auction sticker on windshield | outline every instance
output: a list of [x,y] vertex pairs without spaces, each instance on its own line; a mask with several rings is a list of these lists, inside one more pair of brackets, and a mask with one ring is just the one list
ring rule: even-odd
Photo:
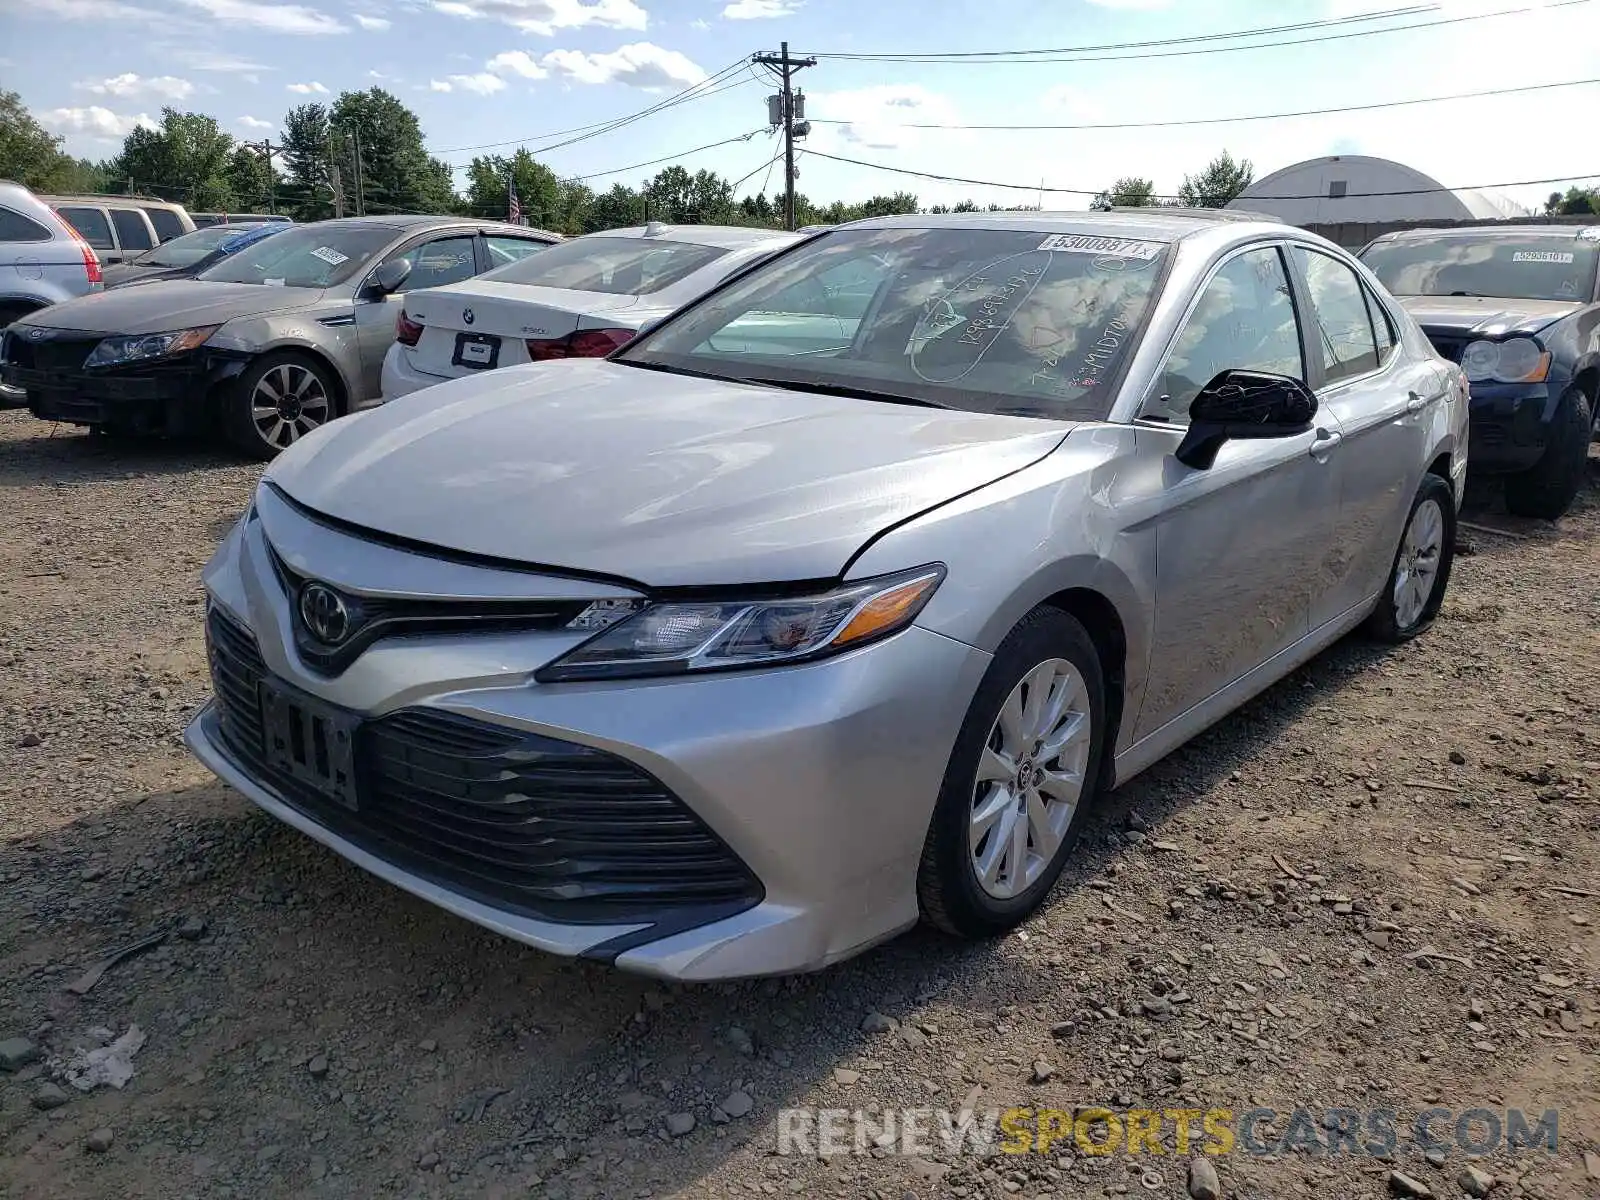
[[1512,262],[1552,263],[1565,265],[1571,264],[1576,260],[1573,252],[1549,251],[1514,251],[1512,255]]
[[1165,247],[1166,243],[1090,235],[1063,234],[1047,237],[1037,249],[1044,251],[1085,254],[1139,260],[1149,262],[1157,258]]
[[337,266],[347,261],[349,256],[331,247],[322,246],[310,251],[311,256],[319,259],[333,266]]

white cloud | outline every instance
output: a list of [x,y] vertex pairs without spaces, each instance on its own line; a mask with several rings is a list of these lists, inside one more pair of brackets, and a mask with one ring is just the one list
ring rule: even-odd
[[237,123],[247,129],[262,131],[272,131],[275,127],[273,122],[248,115],[244,115],[237,118]]
[[[825,140],[837,139],[858,149],[889,150],[907,148],[927,139],[931,134],[949,140],[948,132],[904,128],[909,124],[956,124],[961,119],[953,103],[945,97],[917,84],[887,84],[852,90],[808,94],[808,115],[822,120],[848,122],[844,124],[818,124],[817,130]],[[847,147],[840,152],[848,154],[851,148]]]
[[1171,0],[1089,0],[1089,2],[1101,7],[1124,10],[1143,10],[1147,11],[1164,9],[1170,6]]
[[303,95],[328,95],[330,90],[320,82],[312,81],[301,83],[290,83],[286,89],[292,93]]
[[693,85],[707,78],[706,72],[683,54],[645,42],[626,44],[613,52],[592,54],[574,50],[556,50],[545,55],[542,61],[545,67],[579,82],[590,84],[619,83],[648,90]]
[[502,90],[507,86],[504,80],[493,74],[485,72],[468,75],[452,75],[447,78],[452,88],[481,95],[489,95]]
[[388,19],[364,14],[354,14],[353,19],[361,29],[369,31],[383,31],[390,28],[391,23]]
[[234,74],[277,70],[275,67],[252,60],[233,55],[185,46],[181,47],[161,48],[162,53],[169,54],[194,70]]
[[38,113],[38,119],[47,129],[64,134],[81,134],[86,136],[111,140],[124,138],[137,127],[160,128],[148,114],[120,115],[100,106],[92,105],[80,108],[61,108]]
[[126,73],[98,81],[82,81],[77,87],[99,95],[123,97],[146,95],[174,101],[183,100],[194,92],[194,85],[189,81],[172,76],[142,77],[133,73]]
[[428,86],[430,91],[441,93],[449,93],[454,90],[451,84],[448,82],[437,80],[431,80]]
[[304,5],[264,3],[257,0],[178,0],[183,4],[227,25],[250,27],[281,34],[304,35],[326,35],[346,32],[348,27],[333,17]]
[[711,27],[710,23],[700,18],[695,18],[691,23],[691,27],[698,31],[708,31]]
[[558,29],[572,29],[592,26],[612,29],[642,31],[647,27],[648,15],[634,0],[593,0],[592,4],[580,0],[432,0],[435,10],[445,14],[471,19],[495,18],[526,32],[549,37]]
[[510,73],[532,80],[542,79],[548,77],[548,71],[523,50],[503,52],[485,63],[486,71],[503,74]]
[[734,0],[722,9],[722,16],[726,19],[735,20],[775,19],[794,15],[803,4],[805,0]]

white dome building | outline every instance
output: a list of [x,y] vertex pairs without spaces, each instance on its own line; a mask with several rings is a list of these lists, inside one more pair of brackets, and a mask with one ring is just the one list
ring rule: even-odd
[[1387,159],[1356,155],[1335,155],[1302,161],[1274,172],[1254,182],[1228,207],[1260,211],[1297,226],[1424,221],[1504,220],[1530,217],[1530,211],[1505,197],[1477,189],[1449,189],[1420,171]]

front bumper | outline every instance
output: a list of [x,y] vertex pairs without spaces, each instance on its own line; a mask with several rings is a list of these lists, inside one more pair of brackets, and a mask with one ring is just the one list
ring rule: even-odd
[[1537,463],[1544,453],[1558,393],[1550,384],[1511,384],[1475,382],[1471,386],[1469,404],[1471,451],[1471,464],[1474,470],[1496,473],[1513,473],[1528,469]]
[[[564,685],[535,685],[531,672],[579,639],[546,633],[416,636],[379,640],[337,678],[320,678],[297,655],[287,597],[263,560],[266,543],[258,521],[229,537],[206,576],[221,613],[243,613],[269,677],[379,725],[405,714],[425,714],[592,749],[653,779],[756,881],[746,904],[626,906],[624,918],[609,921],[593,906],[572,905],[573,920],[548,898],[535,910],[461,884],[318,812],[230,746],[212,706],[192,721],[185,739],[202,762],[260,806],[371,873],[456,915],[544,951],[607,961],[629,971],[678,980],[727,979],[814,970],[897,934],[918,920],[915,880],[929,821],[953,742],[989,656],[918,626],[849,655],[804,666],[679,679]],[[692,871],[661,880],[676,893],[696,885]],[[541,814],[570,832],[570,813],[547,807]],[[564,796],[536,796],[541,804],[561,805]]]
[[208,425],[212,415],[205,400],[215,386],[243,371],[247,358],[208,351],[145,367],[92,371],[33,368],[7,362],[0,366],[0,383],[20,391],[33,415],[39,419],[87,425],[114,425],[149,432],[177,434],[197,431]]

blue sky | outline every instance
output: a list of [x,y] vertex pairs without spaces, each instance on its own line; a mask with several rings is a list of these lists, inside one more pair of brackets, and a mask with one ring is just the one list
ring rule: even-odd
[[[379,84],[417,110],[433,152],[459,165],[487,142],[541,148],[550,133],[633,113],[703,79],[716,94],[541,156],[561,174],[588,176],[595,187],[637,182],[657,168],[614,170],[750,132],[750,139],[681,158],[684,165],[747,178],[740,192],[781,190],[781,168],[766,170],[777,146],[765,127],[768,86],[746,67],[719,79],[720,71],[787,38],[794,52],[896,53],[1016,49],[1174,38],[1401,8],[1399,0],[618,0],[0,0],[0,85],[14,90],[77,154],[112,155],[127,129],[169,104],[215,114],[230,132],[255,139],[275,132],[289,106]],[[1145,175],[1168,192],[1222,148],[1253,161],[1259,175],[1314,154],[1361,153],[1397,158],[1455,187],[1600,172],[1600,86],[1338,115],[1187,128],[1000,132],[914,129],[909,124],[1148,122],[1322,108],[1600,77],[1600,0],[1441,0],[1428,12],[1378,23],[1401,24],[1534,9],[1431,28],[1268,49],[1123,61],[959,64],[825,60],[798,76],[817,126],[802,147],[885,166],[1033,186],[1096,189],[1125,174]],[[964,198],[1035,203],[1038,194],[935,182],[801,155],[799,189],[822,201],[910,189],[927,204]],[[1083,208],[1087,196],[1049,195],[1046,207]],[[1537,203],[1552,187],[1507,189],[1524,202]]]

